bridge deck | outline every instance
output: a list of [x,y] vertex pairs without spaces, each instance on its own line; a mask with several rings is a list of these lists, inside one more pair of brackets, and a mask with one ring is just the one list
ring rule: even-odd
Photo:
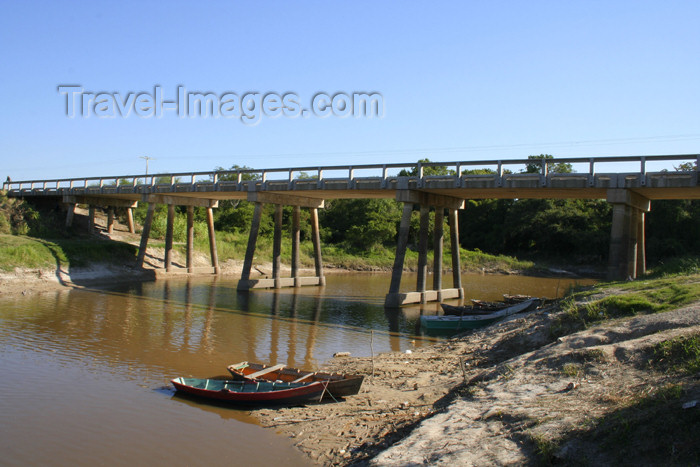
[[146,195],[175,195],[185,197],[222,200],[231,199],[247,199],[250,192],[263,192],[299,196],[315,199],[374,198],[394,198],[399,190],[417,190],[462,199],[507,198],[569,198],[604,199],[608,189],[617,188],[629,189],[649,199],[699,199],[700,195],[697,171],[683,172],[627,173],[589,175],[585,174],[549,174],[545,176],[534,174],[482,175],[404,177],[337,179],[328,180],[300,179],[290,181],[274,180],[264,181],[218,182],[196,181],[192,183],[183,183],[175,180],[169,184],[153,184],[133,183],[117,185],[102,182],[94,185],[88,183],[89,179],[77,179],[50,181],[13,182],[7,185],[9,196],[18,197],[47,196],[92,196],[139,201]]

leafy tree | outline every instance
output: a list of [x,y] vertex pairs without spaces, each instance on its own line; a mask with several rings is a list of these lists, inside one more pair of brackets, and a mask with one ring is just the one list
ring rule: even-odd
[[[424,176],[454,175],[455,171],[447,168],[446,166],[423,166],[423,172]],[[418,168],[414,167],[412,170],[408,171],[405,169],[401,170],[398,175],[401,176],[418,176]],[[417,161],[420,163],[429,163],[431,162],[428,158]]]
[[397,226],[400,221],[401,213],[400,205],[396,201],[384,199],[342,199],[328,201],[326,210],[321,211],[320,220],[323,230],[324,242],[347,245],[355,249],[365,249],[370,250],[376,246],[393,244],[396,240]]
[[547,171],[555,173],[572,173],[573,169],[572,165],[568,163],[561,163],[548,162],[555,158],[551,155],[540,154],[539,156],[533,155],[528,156],[528,159],[533,160],[533,162],[526,164],[525,173],[541,173],[541,162],[543,159],[548,161],[547,164]]
[[[249,230],[252,222],[254,210],[254,204],[244,200],[235,200],[220,200],[218,209],[215,210],[215,228],[220,230],[234,232],[243,232]],[[250,167],[234,164],[229,170],[222,167],[215,167],[219,181],[237,181],[239,176],[235,173],[225,173],[228,172],[236,172],[240,170],[250,170]],[[261,231],[269,231],[272,227],[272,222],[268,215],[261,219]],[[244,181],[259,180],[261,175],[254,173],[243,173],[240,180]]]
[[697,169],[697,162],[687,162],[677,165],[679,166],[674,166],[675,171],[696,171]]
[[592,260],[606,258],[608,251],[610,230],[611,208],[607,202],[600,200],[534,199],[530,200],[516,200],[511,206],[504,220],[507,229],[504,233],[504,252],[555,257],[577,257]]

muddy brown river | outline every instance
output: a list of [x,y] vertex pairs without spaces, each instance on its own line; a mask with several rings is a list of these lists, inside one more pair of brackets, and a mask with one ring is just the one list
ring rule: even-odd
[[[391,280],[388,274],[329,274],[326,287],[237,293],[235,279],[211,278],[172,279],[149,283],[119,284],[104,288],[65,290],[26,296],[0,297],[0,401],[2,465],[69,465],[73,466],[266,464],[283,462],[287,466],[310,464],[285,437],[259,427],[248,410],[211,405],[176,396],[168,381],[177,376],[206,377],[225,374],[226,365],[244,360],[277,363],[316,369],[341,350],[359,356],[432,344],[435,338],[421,337],[417,325],[420,313],[436,313],[438,304],[409,306],[399,310],[384,310],[383,301]],[[464,275],[466,297],[497,301],[503,293],[553,297],[562,295],[570,286],[594,281],[510,276]],[[407,275],[402,283],[407,291],[415,282],[415,276]]]

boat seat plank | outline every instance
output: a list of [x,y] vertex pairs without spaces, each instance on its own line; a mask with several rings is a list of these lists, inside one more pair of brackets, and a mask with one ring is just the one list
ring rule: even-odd
[[296,379],[291,382],[293,383],[297,383],[302,381],[312,376],[315,373],[307,373]]
[[272,366],[251,374],[247,377],[254,379],[259,377],[265,374],[279,370],[285,367],[285,365],[283,364],[277,364],[279,365]]

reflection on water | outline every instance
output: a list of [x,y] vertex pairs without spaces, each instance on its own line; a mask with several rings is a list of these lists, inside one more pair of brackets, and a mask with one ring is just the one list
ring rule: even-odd
[[[29,297],[4,298],[0,300],[0,404],[4,427],[0,450],[8,464],[92,465],[109,459],[108,465],[145,464],[193,465],[228,460],[258,463],[286,458],[291,465],[302,465],[307,462],[291,448],[290,442],[256,426],[248,411],[207,405],[173,396],[168,380],[176,376],[212,376],[224,374],[226,365],[242,360],[278,363],[315,370],[339,350],[362,356],[370,355],[370,340],[375,352],[400,351],[433,342],[415,335],[420,313],[437,313],[438,304],[406,307],[400,310],[384,310],[383,301],[391,278],[387,274],[328,275],[327,287],[239,293],[234,279],[216,278],[183,279],[121,285],[99,290],[71,290]],[[503,276],[464,276],[467,298],[496,299],[503,293],[522,293],[550,297],[563,293],[571,281]],[[410,290],[410,277],[404,280]]]

